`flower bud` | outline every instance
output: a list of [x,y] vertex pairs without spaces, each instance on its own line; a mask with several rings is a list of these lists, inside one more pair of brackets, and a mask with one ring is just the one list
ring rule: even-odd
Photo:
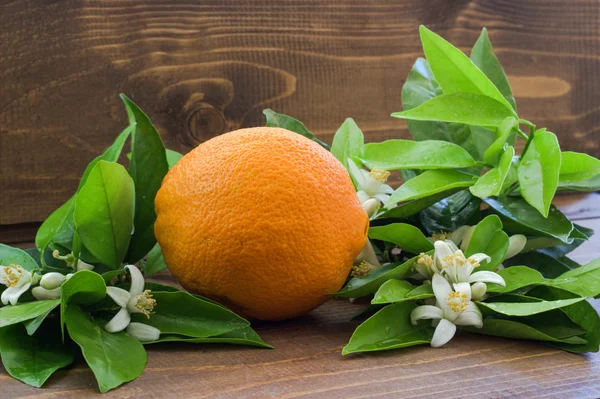
[[65,277],[65,281],[68,281],[72,276],[73,278],[74,273],[68,273]]
[[474,231],[476,226],[470,226],[464,233],[460,247],[460,248],[463,252],[466,251],[472,235]]
[[363,210],[366,212],[370,219],[379,209],[380,207],[380,201],[374,198],[371,198],[362,203]]
[[524,248],[527,242],[527,240],[525,236],[521,234],[517,234],[509,237],[509,247],[507,251],[504,259],[508,259],[513,257],[520,253]]
[[43,275],[40,281],[40,286],[48,290],[52,290],[61,286],[65,279],[64,275],[60,273],[55,272],[51,272]]
[[141,323],[135,322],[131,322],[127,327],[126,332],[136,338],[140,341],[144,342],[149,341],[154,341],[159,339],[160,335],[160,330],[152,326]]
[[486,284],[482,282],[476,282],[471,286],[471,290],[472,300],[476,301],[481,300],[484,295],[486,294],[487,288]]
[[96,267],[95,266],[87,263],[79,259],[77,263],[77,271],[86,270],[92,270]]
[[32,295],[38,300],[43,300],[56,299],[60,298],[60,287],[49,290],[41,286],[37,286],[32,289]]

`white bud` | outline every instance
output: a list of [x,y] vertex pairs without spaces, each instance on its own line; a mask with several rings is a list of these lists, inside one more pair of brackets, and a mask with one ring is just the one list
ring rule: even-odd
[[506,254],[504,259],[508,259],[513,257],[520,253],[524,248],[527,242],[527,238],[521,234],[510,236],[509,241],[509,247]]
[[61,286],[65,279],[64,275],[60,273],[55,272],[51,272],[43,275],[40,281],[40,286],[48,290],[52,290]]
[[127,327],[126,332],[136,338],[140,341],[144,342],[149,341],[155,341],[159,339],[160,335],[160,330],[152,326],[141,323],[135,322],[131,322]]
[[92,270],[96,267],[81,260],[78,260],[77,265],[77,271],[86,270]]
[[72,276],[73,278],[74,273],[68,273],[65,277],[65,281],[68,281]]
[[60,287],[53,289],[49,290],[43,287],[39,286],[32,288],[32,295],[38,300],[45,300],[56,299],[60,298]]
[[482,282],[476,282],[471,286],[471,290],[472,300],[478,301],[479,300],[486,294],[487,288],[486,284]]
[[469,243],[476,226],[470,226],[464,233],[460,247],[460,249],[464,252],[465,252]]
[[366,212],[370,219],[379,209],[380,207],[380,201],[374,198],[371,198],[362,203],[363,210]]

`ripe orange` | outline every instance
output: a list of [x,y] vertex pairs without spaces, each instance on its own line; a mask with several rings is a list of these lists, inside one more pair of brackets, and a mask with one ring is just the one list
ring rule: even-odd
[[155,233],[170,271],[187,290],[216,300],[247,317],[268,320],[279,320],[302,315],[319,306],[327,300],[326,294],[337,291],[345,281],[354,260],[365,244],[369,221],[359,202],[348,173],[336,158],[316,143],[298,134],[279,128],[258,127],[239,130],[218,136],[200,145],[181,159],[165,178],[155,200],[156,215]]

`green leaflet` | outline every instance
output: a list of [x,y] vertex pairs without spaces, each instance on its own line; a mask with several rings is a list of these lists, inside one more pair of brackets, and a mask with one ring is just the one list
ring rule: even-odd
[[166,153],[166,158],[168,165],[169,169],[170,169],[175,166],[178,162],[183,156],[184,155],[176,151],[168,149],[165,149]]
[[200,343],[222,343],[253,346],[272,349],[273,347],[262,340],[260,337],[251,327],[248,326],[243,328],[212,337],[200,338],[191,338],[186,336],[170,335],[165,335],[160,337],[159,340],[151,342],[145,342],[144,345],[163,342],[177,342]]
[[90,271],[83,270],[76,273],[67,281],[61,285],[60,311],[61,321],[61,328],[64,334],[64,327],[66,320],[66,311],[69,304],[93,304],[102,300],[106,295],[106,285],[103,278],[100,274]]
[[134,183],[123,166],[105,161],[99,161],[90,173],[86,183],[82,188],[77,196],[75,204],[74,221],[82,243],[98,260],[111,268],[117,268],[125,257],[130,242],[134,219],[135,193]]
[[[450,43],[424,26],[420,26],[420,34],[424,52],[436,79],[441,88],[444,93],[467,92],[478,93],[493,99],[507,109],[516,116],[511,105],[494,84],[465,54]],[[474,52],[478,53],[481,51],[476,44]],[[486,43],[480,43],[480,47]]]
[[364,145],[361,159],[363,163],[372,169],[375,168],[385,170],[410,169],[433,169],[466,168],[474,165],[475,161],[468,152],[458,145],[444,141],[434,140],[429,140],[417,142],[409,140],[394,139],[378,143],[369,143]]
[[392,243],[409,252],[417,254],[433,250],[433,245],[423,234],[418,228],[410,224],[398,223],[393,223],[383,226],[370,227],[369,232],[369,238]]
[[423,198],[439,193],[458,188],[467,188],[475,183],[473,176],[456,170],[429,170],[411,179],[398,188],[390,197],[385,206],[390,206],[401,202]]
[[481,200],[471,194],[469,190],[462,190],[438,202],[423,210],[419,215],[419,220],[428,233],[451,232],[464,225],[475,225],[481,218],[481,212],[480,208]]
[[148,254],[147,261],[145,266],[144,271],[147,276],[152,276],[152,275],[168,268],[166,264],[163,256],[162,251],[158,243],[153,247],[153,248]]
[[325,143],[318,139],[313,133],[309,131],[303,123],[287,115],[278,113],[270,109],[264,109],[263,113],[266,117],[267,122],[266,125],[268,127],[277,127],[286,129],[299,134],[317,143],[327,150],[330,150],[330,147]]
[[431,284],[424,284],[420,286],[415,286],[403,280],[392,279],[387,281],[383,284],[381,286],[375,294],[371,304],[382,304],[395,303],[407,301],[411,301],[420,299],[433,298],[434,296]]
[[384,219],[388,218],[393,219],[406,219],[410,217],[448,197],[464,189],[459,187],[451,189],[419,199],[413,200],[397,206],[391,209],[385,211],[377,215],[377,219]]
[[515,152],[513,147],[508,147],[502,156],[498,164],[498,166],[490,170],[478,179],[476,183],[469,188],[472,194],[480,198],[484,198],[492,196],[498,196],[502,191],[504,184],[509,172]]
[[509,236],[502,230],[503,226],[500,218],[496,215],[489,215],[477,224],[464,254],[468,257],[478,253],[484,253],[491,257],[491,262],[482,263],[479,270],[494,270],[503,260],[509,245]]
[[495,319],[484,319],[483,328],[465,327],[461,329],[474,333],[502,337],[518,339],[534,340],[552,342],[574,343],[579,344],[586,341],[579,337],[575,336],[564,338],[557,338],[547,333],[521,322],[513,320]]
[[349,158],[355,161],[358,161],[360,155],[364,144],[364,135],[356,123],[352,118],[347,118],[334,135],[331,148],[331,152],[348,170],[348,160]]
[[124,332],[112,333],[105,331],[104,327],[76,305],[71,304],[67,308],[65,315],[65,320],[70,337],[78,344],[88,365],[95,375],[100,391],[104,393],[126,382],[131,381],[141,375],[146,364],[147,356],[142,344],[135,338]]
[[484,308],[496,313],[508,316],[527,316],[550,311],[555,309],[559,309],[576,303],[585,300],[585,298],[573,298],[571,299],[564,299],[551,301],[529,302],[478,302],[477,304],[480,308]]
[[152,248],[156,242],[154,235],[154,223],[156,216],[154,209],[154,201],[156,194],[160,187],[163,179],[169,169],[165,148],[159,134],[148,117],[139,107],[123,94],[120,95],[125,105],[130,123],[135,125],[131,140],[132,156],[128,172],[135,183],[135,205],[134,228],[126,258],[129,263],[135,263],[146,255]]
[[562,183],[559,181],[558,191],[576,191],[589,192],[596,191],[600,190],[600,174],[593,177],[585,180],[574,182],[566,182]]
[[19,304],[12,306],[6,306],[0,307],[0,328],[20,323],[29,320],[34,319],[41,315],[46,314],[56,308],[60,303],[59,298],[54,300],[36,301]]
[[455,123],[459,123],[484,127],[494,128],[500,125],[506,118],[511,116],[516,117],[513,111],[509,109],[494,99],[481,94],[470,92],[456,92],[449,94],[445,94],[435,97],[415,108],[406,111],[393,113],[391,116],[404,119],[422,121],[437,121]]
[[520,191],[524,199],[541,213],[544,217],[548,217],[552,200],[557,189],[561,164],[561,153],[558,141],[554,134],[543,129],[536,131],[530,140],[521,159],[518,169],[518,178],[520,186]]
[[[508,117],[497,127],[496,132],[496,138],[494,142],[485,150],[484,155],[484,162],[487,164],[496,166],[500,160],[506,143],[508,140],[514,128],[517,123],[516,119],[512,117]],[[514,148],[513,150],[513,156],[514,154]]]
[[7,266],[13,264],[18,265],[29,271],[33,271],[39,268],[37,263],[28,253],[23,250],[9,246],[4,244],[0,244],[0,265]]
[[597,159],[587,154],[567,151],[568,152],[562,152],[562,159],[559,177],[559,185],[566,185],[583,181],[586,181],[599,175],[600,175],[600,160]]
[[342,355],[354,353],[396,349],[411,346],[430,343],[433,332],[432,328],[423,328],[412,325],[410,321],[410,313],[417,306],[410,302],[404,302],[386,306],[357,327],[352,336],[348,344],[342,349]]
[[538,272],[546,278],[556,278],[572,268],[561,260],[538,251],[531,252],[521,253],[503,262],[503,265],[508,268],[521,267],[520,265],[527,265],[528,269]]

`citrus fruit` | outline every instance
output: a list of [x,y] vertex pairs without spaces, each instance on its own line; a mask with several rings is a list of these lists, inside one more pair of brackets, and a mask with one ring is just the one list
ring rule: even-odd
[[345,281],[355,258],[365,245],[369,221],[361,206],[348,173],[334,156],[316,143],[298,134],[280,128],[259,127],[239,130],[218,136],[200,145],[181,159],[166,176],[155,200],[156,215],[155,234],[169,269],[183,287],[189,291],[209,297],[231,308],[246,317],[267,320],[280,320],[305,314],[325,302],[328,294],[337,291]]

